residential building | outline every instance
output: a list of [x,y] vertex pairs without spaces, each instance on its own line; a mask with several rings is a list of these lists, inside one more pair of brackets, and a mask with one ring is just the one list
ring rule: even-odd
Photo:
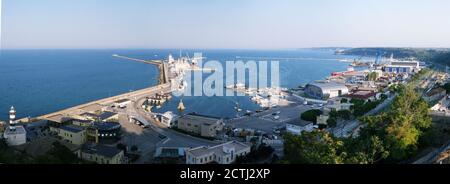
[[87,140],[87,136],[85,128],[78,126],[70,125],[66,125],[68,126],[62,126],[58,128],[54,128],[54,127],[50,130],[52,130],[58,134],[58,136],[70,143],[72,144],[79,145],[85,144]]
[[335,82],[315,82],[307,85],[305,89],[305,93],[310,97],[316,99],[324,100],[345,95],[349,93],[349,89],[344,84]]
[[212,163],[225,164],[231,164],[235,162],[237,157],[245,156],[245,155],[249,154],[251,150],[251,146],[237,141],[234,141],[211,147],[204,146],[187,150],[186,153],[186,164],[208,164]]
[[99,164],[125,164],[125,160],[124,151],[120,150],[115,147],[102,145],[92,144],[87,144],[82,147],[82,148],[77,154],[80,159],[88,161],[95,162]]
[[224,120],[213,117],[195,114],[189,114],[179,118],[178,123],[178,129],[199,135],[203,137],[215,137],[217,134],[217,132],[222,130],[224,125],[223,121]]

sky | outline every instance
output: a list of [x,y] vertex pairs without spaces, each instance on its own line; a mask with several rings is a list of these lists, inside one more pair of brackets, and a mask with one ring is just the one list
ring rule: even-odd
[[446,0],[322,0],[36,0],[3,0],[2,10],[1,45],[3,49],[112,48],[163,48],[184,49],[193,48],[216,49],[280,49],[317,47],[450,47],[450,1]]

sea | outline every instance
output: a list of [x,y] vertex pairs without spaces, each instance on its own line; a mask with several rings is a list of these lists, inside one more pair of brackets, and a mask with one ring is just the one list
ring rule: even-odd
[[[170,53],[175,57],[182,56],[192,56],[196,53],[202,53],[205,62],[212,60],[221,62],[241,60],[245,61],[278,61],[280,70],[280,85],[284,88],[294,88],[316,80],[322,80],[333,72],[347,70],[349,63],[341,61],[357,59],[353,56],[335,55],[333,49],[297,49],[275,50],[213,50],[209,49],[187,50],[165,49],[103,49],[81,50],[62,50],[1,50],[0,55],[0,120],[7,120],[10,107],[15,106],[19,118],[39,116],[92,101],[152,86],[158,84],[158,70],[156,66],[111,57],[115,54],[141,59],[154,60],[166,59]],[[205,115],[226,118],[236,117],[237,113],[235,109],[237,103],[244,112],[248,110],[253,111],[262,109],[247,96],[219,96],[209,97],[205,96],[189,97],[183,96],[174,98],[155,111],[161,113],[169,111],[176,112],[178,104],[182,99],[187,109],[185,113],[194,112]]]

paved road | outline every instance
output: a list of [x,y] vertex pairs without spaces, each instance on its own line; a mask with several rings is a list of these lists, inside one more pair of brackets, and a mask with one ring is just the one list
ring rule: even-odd
[[118,100],[125,99],[136,99],[151,95],[152,94],[158,93],[162,91],[167,92],[171,91],[171,87],[170,83],[165,83],[167,84],[164,84],[148,88],[116,96],[99,100],[80,105],[66,109],[52,113],[38,117],[38,119],[48,119],[48,118],[59,114],[63,115],[70,114],[77,114],[78,111],[84,107],[96,104],[103,105],[108,105],[113,103]]
[[172,146],[187,147],[195,147],[205,145],[205,146],[217,144],[217,142],[199,138],[191,136],[181,133],[178,132],[168,128],[157,120],[153,119],[154,114],[146,112],[139,104],[143,104],[145,98],[142,98],[137,101],[134,106],[135,109],[138,114],[139,115],[144,118],[149,122],[152,123],[151,128],[160,133],[166,136],[172,140],[165,144],[163,145],[169,145],[168,143],[179,143],[177,144],[171,144]]
[[[356,118],[356,120],[352,120],[338,123],[338,125],[334,128],[330,128],[329,131],[335,135],[337,137],[343,137],[358,136],[359,130],[365,126],[365,124],[361,124]],[[364,115],[365,116],[370,116],[378,114],[388,108],[389,106],[397,96],[397,94],[395,94],[390,97],[383,102],[374,109]]]
[[[235,128],[250,129],[263,131],[267,133],[271,133],[274,127],[283,127],[289,122],[295,119],[298,119],[301,113],[311,109],[310,106],[303,105],[299,105],[293,102],[292,104],[275,108],[259,113],[255,114],[251,116],[247,116],[230,120],[226,122],[227,125]],[[277,112],[281,112],[276,116],[280,116],[278,120],[275,120],[272,114]]]
[[[202,146],[211,146],[216,145],[220,143],[183,134],[167,128],[157,121],[152,118],[153,115],[144,111],[144,110],[139,107],[137,107],[143,99],[139,99],[137,103],[120,113],[126,118],[121,121],[122,126],[126,129],[122,141],[128,145],[135,145],[139,148],[139,152],[141,156],[135,163],[138,164],[143,164],[148,162],[152,160],[155,152],[158,147],[179,147],[190,148]],[[128,122],[128,115],[139,116],[144,119],[151,123],[150,128],[144,129],[137,125]]]

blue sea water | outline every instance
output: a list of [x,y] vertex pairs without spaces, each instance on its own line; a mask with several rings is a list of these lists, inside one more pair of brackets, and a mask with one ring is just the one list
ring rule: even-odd
[[[148,87],[158,83],[158,69],[154,66],[141,63],[113,58],[112,54],[116,54],[145,59],[165,59],[170,52],[177,56],[180,50],[141,49],[143,50],[3,50],[0,54],[0,119],[6,120],[10,106],[15,106],[18,112],[18,117],[38,116],[94,100]],[[209,60],[216,60],[221,62],[239,60],[276,60],[280,62],[281,87],[290,88],[329,76],[331,72],[346,70],[348,63],[339,62],[340,59],[352,58],[348,56],[339,56],[328,50],[300,49],[296,50],[186,50],[181,53],[188,53],[192,56],[194,52],[201,52]],[[255,110],[260,108],[247,97],[182,97],[188,112],[196,112],[207,115],[221,117],[234,117],[236,113],[234,108],[237,101],[243,110]],[[158,112],[175,111],[180,98],[174,98],[162,107]]]

